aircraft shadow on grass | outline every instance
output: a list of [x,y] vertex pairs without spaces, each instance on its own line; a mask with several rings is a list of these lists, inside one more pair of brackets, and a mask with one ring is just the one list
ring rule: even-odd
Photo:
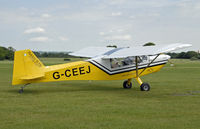
[[[88,93],[93,92],[98,92],[102,94],[105,93],[105,95],[108,94],[113,94],[114,96],[118,95],[122,96],[121,95],[137,97],[141,97],[145,94],[148,94],[148,92],[141,94],[141,93],[135,85],[134,89],[136,90],[128,90],[120,87],[120,84],[116,84],[116,86],[109,86],[110,83],[104,84],[79,83],[75,83],[71,84],[67,83],[61,83],[59,84],[51,84],[51,86],[46,86],[40,84],[39,88],[38,89],[38,84],[33,86],[31,86],[31,85],[26,88],[26,92],[24,92],[24,95],[26,95],[30,94],[35,95],[47,93],[51,94],[54,93],[69,93],[78,92],[82,93],[84,92]],[[15,89],[10,89],[5,92],[7,92],[13,94],[18,94],[19,87]],[[150,95],[150,92],[149,93]]]

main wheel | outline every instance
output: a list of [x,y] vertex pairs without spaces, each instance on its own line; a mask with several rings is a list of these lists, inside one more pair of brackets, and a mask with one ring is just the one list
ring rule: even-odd
[[132,84],[131,81],[129,85],[127,80],[123,82],[123,88],[128,89],[132,88]]
[[20,89],[19,92],[21,94],[25,91],[22,89]]
[[141,91],[149,91],[150,89],[150,85],[147,83],[143,83],[140,87]]

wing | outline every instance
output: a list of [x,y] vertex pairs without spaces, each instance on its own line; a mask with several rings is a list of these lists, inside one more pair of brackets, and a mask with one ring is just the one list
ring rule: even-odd
[[106,47],[88,47],[83,49],[82,49],[78,51],[71,53],[69,53],[69,55],[81,57],[87,57],[91,58],[99,55],[102,55],[107,52],[116,48]]
[[165,53],[180,49],[185,48],[192,46],[191,44],[184,44],[176,43],[178,44],[162,45],[153,46],[137,47],[127,48],[119,49],[119,50],[114,52],[110,54],[108,54],[103,57],[104,59],[113,58],[123,58],[131,56],[135,56],[150,55],[155,55],[163,53]]

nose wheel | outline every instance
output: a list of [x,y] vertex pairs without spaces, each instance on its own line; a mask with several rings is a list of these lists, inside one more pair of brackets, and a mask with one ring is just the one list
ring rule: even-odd
[[140,85],[140,90],[143,91],[149,91],[150,89],[150,85],[147,83],[142,83],[141,87]]

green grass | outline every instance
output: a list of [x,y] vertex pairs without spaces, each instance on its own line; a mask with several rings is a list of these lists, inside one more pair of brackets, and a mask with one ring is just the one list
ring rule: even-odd
[[[147,92],[141,92],[137,83],[133,80],[133,88],[128,90],[122,88],[123,81],[71,81],[47,83],[32,84],[25,88],[25,92],[22,94],[17,93],[21,86],[11,86],[12,74],[12,62],[8,61],[0,61],[0,129],[80,129],[133,129],[196,129],[200,128],[200,61],[178,60],[172,60],[175,64],[173,68],[168,64],[159,72],[142,77],[142,80],[151,84],[151,91]],[[55,59],[42,59],[43,63],[48,65],[58,63],[64,63],[63,59],[53,58]]]

